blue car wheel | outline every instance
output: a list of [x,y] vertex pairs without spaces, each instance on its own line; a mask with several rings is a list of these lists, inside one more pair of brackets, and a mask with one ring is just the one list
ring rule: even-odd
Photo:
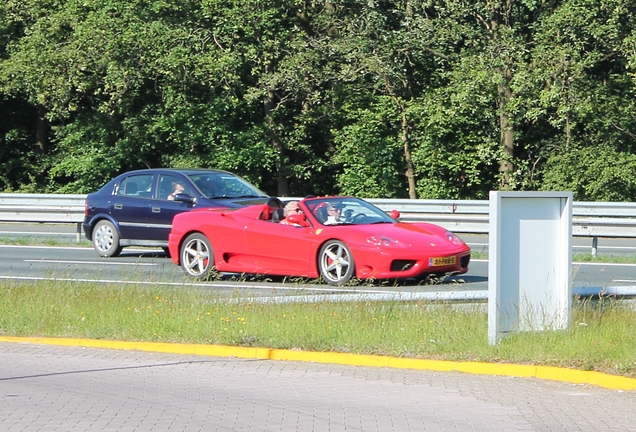
[[122,249],[119,243],[119,235],[113,224],[107,220],[100,220],[95,226],[93,230],[93,245],[98,254],[103,257],[115,257],[119,255]]

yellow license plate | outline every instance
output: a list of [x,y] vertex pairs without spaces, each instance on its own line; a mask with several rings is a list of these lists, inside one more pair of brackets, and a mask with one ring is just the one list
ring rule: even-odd
[[456,256],[452,256],[450,257],[446,257],[430,258],[429,261],[429,266],[433,267],[434,266],[447,266],[456,264]]

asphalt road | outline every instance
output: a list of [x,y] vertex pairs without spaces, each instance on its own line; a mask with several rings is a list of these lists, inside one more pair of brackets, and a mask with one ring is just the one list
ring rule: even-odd
[[[184,272],[159,250],[125,249],[120,257],[107,259],[101,258],[89,247],[0,245],[0,279],[67,279],[99,282],[108,281],[194,286],[233,290],[238,288],[247,289],[258,293],[267,294],[276,288],[278,294],[301,290],[318,293],[351,292],[389,292],[402,291],[415,292],[448,291],[471,291],[488,289],[488,260],[472,260],[467,274],[448,278],[440,285],[416,285],[407,283],[398,285],[365,285],[352,288],[337,288],[319,284],[315,281],[297,282],[291,283],[281,278],[257,278],[249,281],[244,278],[236,280],[226,277],[221,280],[203,283],[185,277]],[[636,286],[636,264],[590,263],[573,263],[573,287],[611,287],[616,286],[627,287]]]
[[[419,286],[407,283],[397,286],[380,285],[341,289],[319,284],[313,281],[291,283],[280,278],[262,278],[233,280],[229,277],[210,283],[201,283],[185,277],[181,269],[175,265],[158,249],[124,248],[122,255],[116,258],[104,259],[97,256],[85,239],[79,245],[75,242],[77,227],[71,224],[0,224],[0,238],[11,239],[37,238],[40,242],[44,239],[54,240],[59,246],[42,246],[0,245],[0,278],[7,279],[48,278],[94,281],[109,281],[202,286],[221,290],[225,289],[232,290],[239,288],[266,295],[274,289],[279,293],[302,290],[316,293],[359,292],[387,292],[476,291],[488,289],[488,260],[472,259],[468,274],[447,278],[442,284]],[[636,264],[625,264],[574,262],[573,267],[573,288],[598,287],[636,287]],[[608,254],[616,256],[636,254],[636,239],[599,239],[598,251],[599,255]],[[475,252],[488,253],[488,235],[460,235]],[[591,252],[591,238],[573,238],[573,254]]]

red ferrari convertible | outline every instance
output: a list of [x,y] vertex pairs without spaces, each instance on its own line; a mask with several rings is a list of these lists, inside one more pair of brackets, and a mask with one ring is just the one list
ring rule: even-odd
[[440,275],[452,273],[461,274],[467,271],[470,258],[470,248],[454,234],[439,226],[427,223],[407,223],[398,221],[399,213],[394,210],[390,215],[361,199],[349,197],[322,197],[302,199],[293,214],[283,218],[283,203],[274,197],[265,204],[235,209],[204,208],[178,214],[174,218],[169,239],[169,249],[173,262],[181,265],[187,274],[199,278],[206,278],[212,269],[220,272],[320,278],[332,285],[347,284],[352,278],[365,279],[423,279],[432,274]]

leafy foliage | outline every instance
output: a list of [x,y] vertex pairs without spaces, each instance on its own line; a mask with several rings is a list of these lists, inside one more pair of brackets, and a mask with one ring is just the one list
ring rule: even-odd
[[620,151],[609,145],[599,145],[592,147],[570,148],[565,151],[554,154],[548,161],[546,165],[543,184],[543,190],[572,190],[579,201],[626,201],[626,198],[636,196],[636,179],[633,174],[636,170],[636,155]]
[[374,197],[480,199],[501,186],[521,190],[572,188],[577,200],[635,200],[636,193],[629,175],[636,150],[635,86],[636,82],[636,5],[627,0],[492,1],[424,0],[393,1],[215,0],[172,2],[164,0],[7,0],[0,5],[0,189],[7,191],[53,192],[91,192],[121,171],[152,166],[192,166],[222,168],[237,172],[273,195],[346,194]]

